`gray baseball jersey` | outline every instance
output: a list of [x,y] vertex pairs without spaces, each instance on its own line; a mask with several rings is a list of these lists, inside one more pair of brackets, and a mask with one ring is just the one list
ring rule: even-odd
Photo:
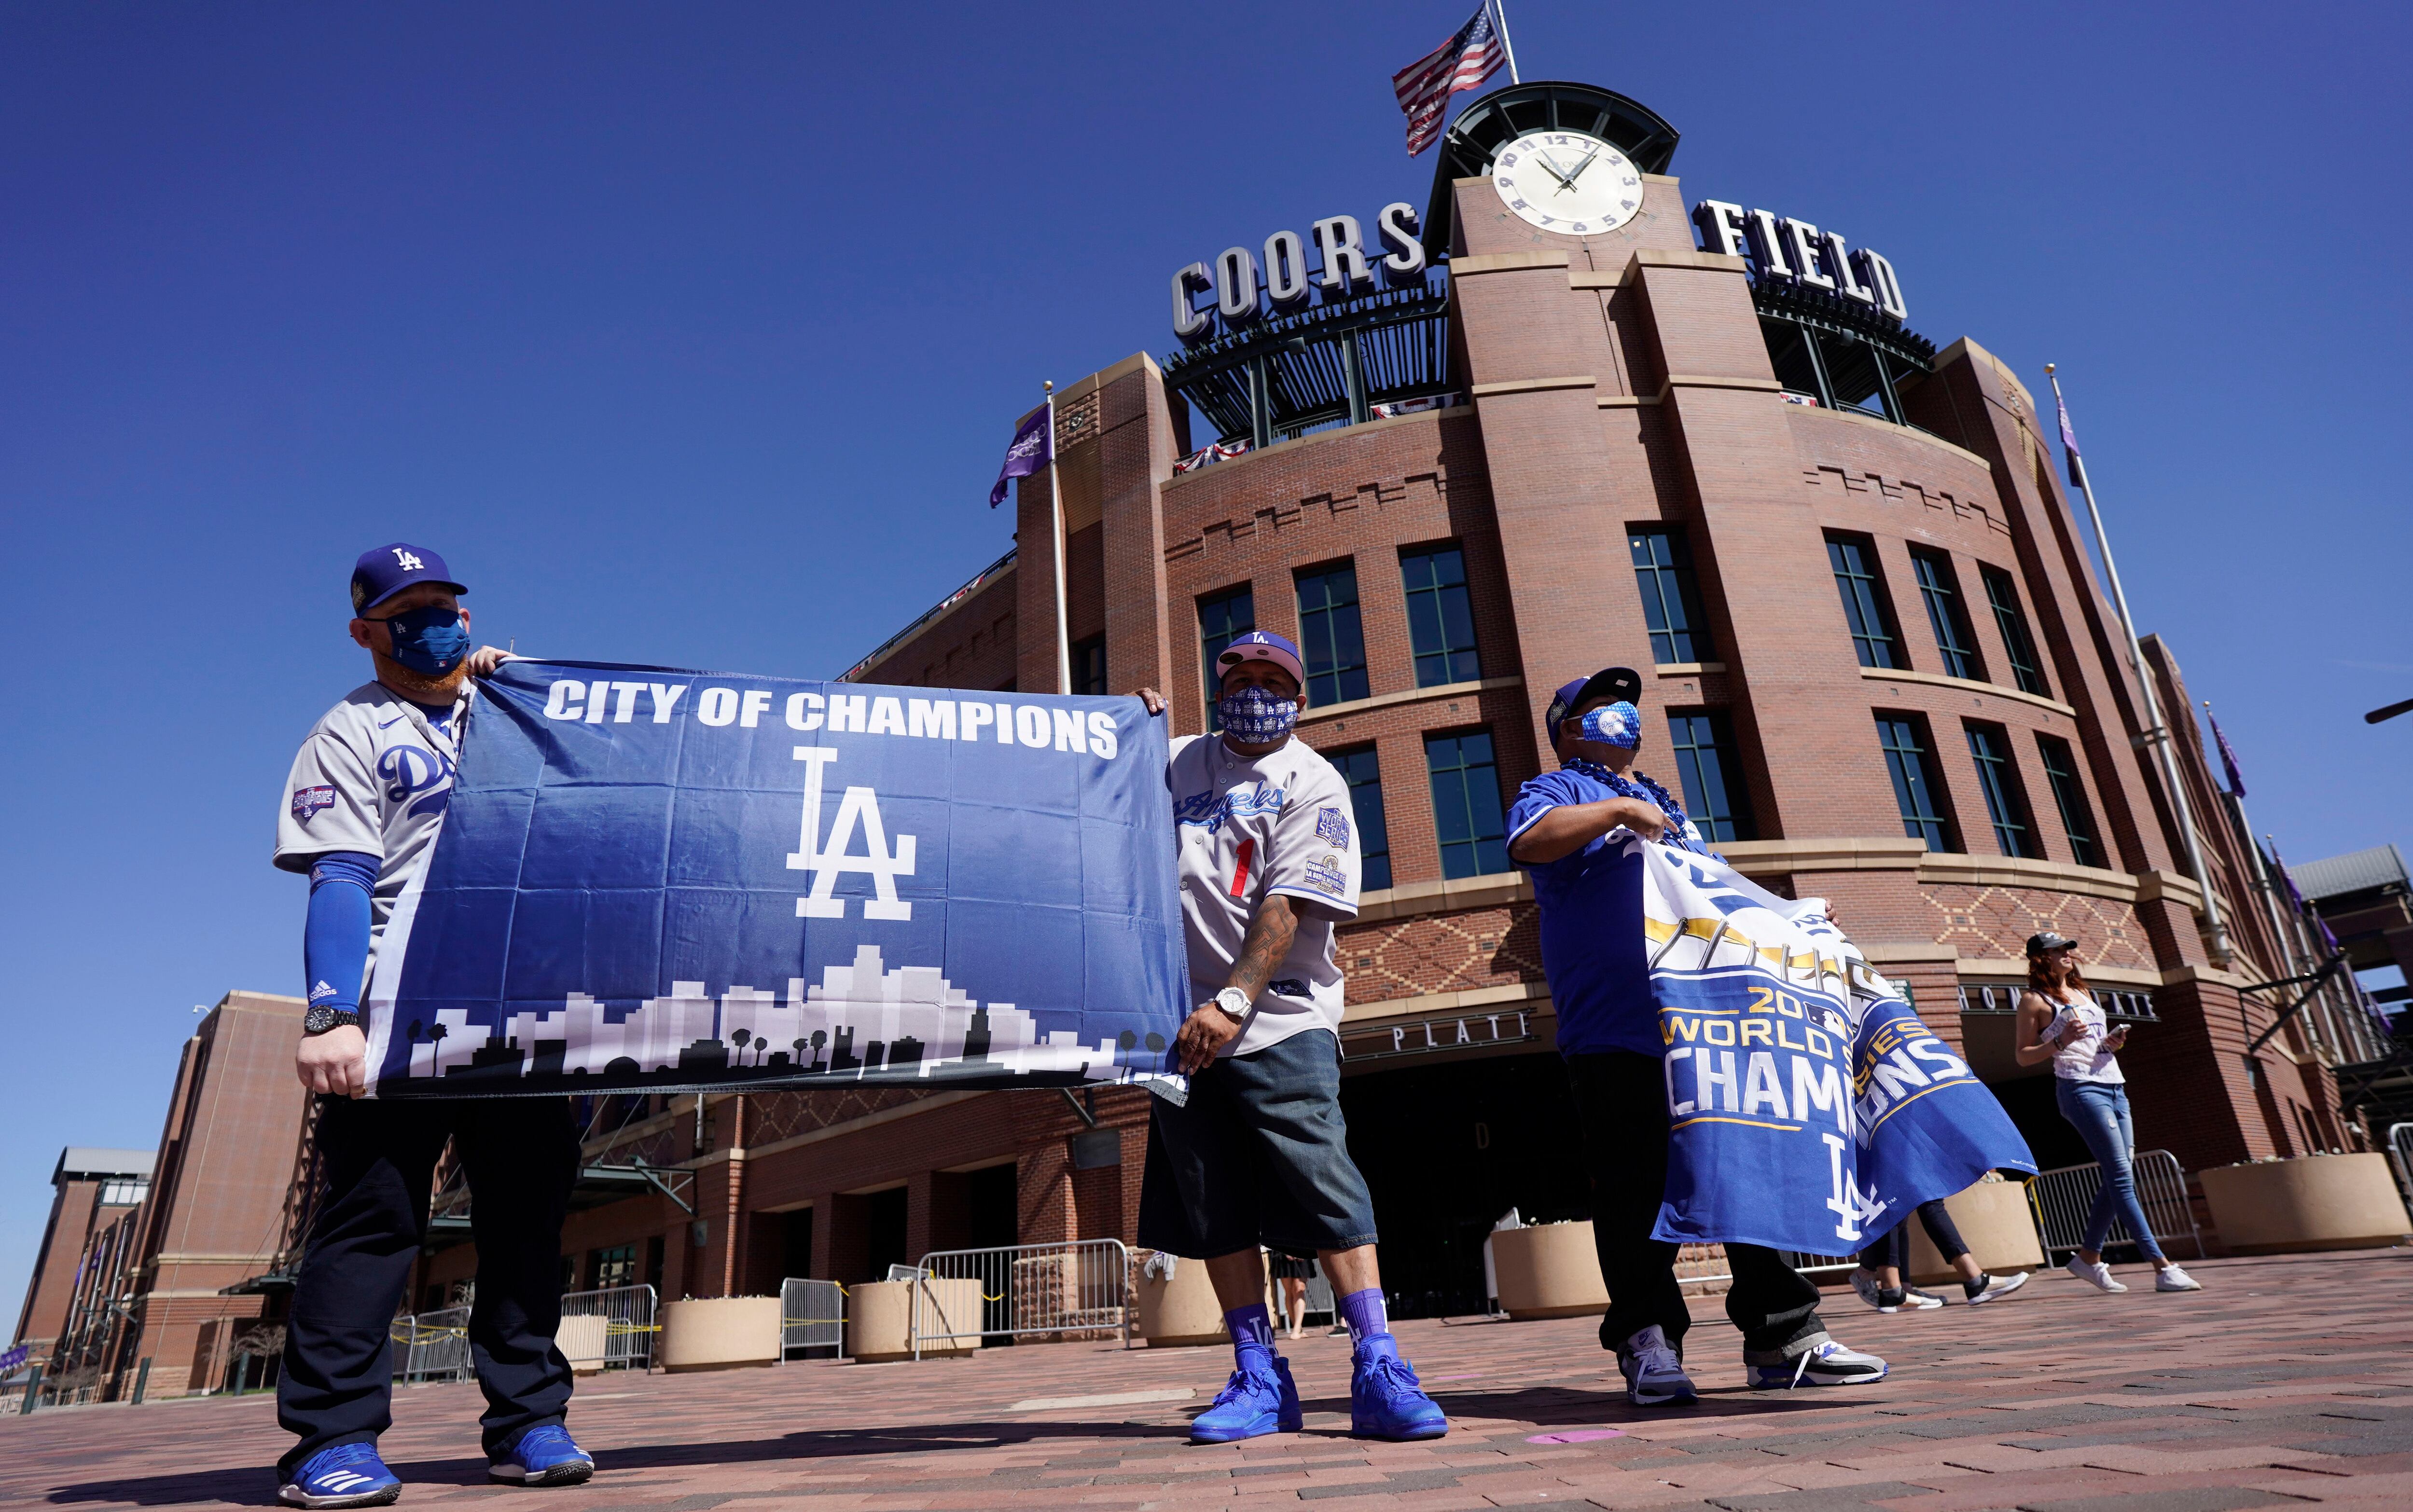
[[437,837],[451,794],[461,731],[474,693],[467,683],[445,728],[423,710],[374,681],[356,689],[317,722],[294,760],[278,819],[274,862],[280,869],[306,873],[318,857],[333,852],[361,852],[379,859],[372,901],[371,962],[398,896],[422,865]]
[[1237,1035],[1222,1051],[1223,1056],[1257,1051],[1303,1031],[1321,1028],[1339,1033],[1345,988],[1335,956],[1335,924],[1355,917],[1360,882],[1358,837],[1346,780],[1321,756],[1295,737],[1271,755],[1249,760],[1233,754],[1220,736],[1177,740],[1167,771],[1177,826],[1178,874],[1194,1003],[1205,1003],[1226,984],[1257,906],[1268,893],[1287,894],[1305,903],[1295,942]]

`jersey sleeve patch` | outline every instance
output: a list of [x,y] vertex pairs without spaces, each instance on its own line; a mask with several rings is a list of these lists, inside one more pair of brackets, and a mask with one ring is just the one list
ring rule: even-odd
[[1303,870],[1302,882],[1309,888],[1334,897],[1345,897],[1347,893],[1347,877],[1339,857],[1330,853],[1308,861]]
[[291,794],[290,812],[297,822],[307,825],[316,815],[333,806],[335,800],[334,790],[332,785],[320,785],[298,788]]
[[1324,843],[1336,847],[1347,847],[1350,843],[1350,826],[1348,816],[1337,806],[1325,806],[1319,809],[1316,819],[1316,834]]

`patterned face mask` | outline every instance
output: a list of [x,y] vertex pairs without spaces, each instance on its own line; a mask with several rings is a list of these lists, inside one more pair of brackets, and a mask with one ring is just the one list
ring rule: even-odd
[[1584,715],[1579,726],[1582,739],[1607,744],[1629,750],[1638,750],[1641,742],[1641,729],[1638,711],[1633,703],[1621,701],[1595,708]]
[[1296,701],[1261,686],[1248,685],[1224,693],[1218,702],[1218,712],[1226,732],[1244,743],[1259,743],[1283,739],[1292,732],[1300,712]]

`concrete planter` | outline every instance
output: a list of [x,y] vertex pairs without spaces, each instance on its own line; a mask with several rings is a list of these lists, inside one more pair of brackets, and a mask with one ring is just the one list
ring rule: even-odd
[[2370,1247],[2395,1244],[2413,1231],[2385,1155],[2368,1152],[2239,1165],[2203,1170],[2198,1174],[2219,1237],[2231,1253],[2248,1255]]
[[600,1314],[561,1317],[555,1336],[555,1345],[577,1375],[599,1373],[604,1367],[607,1343],[607,1318]]
[[1193,1259],[1181,1259],[1169,1280],[1141,1272],[1135,1281],[1139,1332],[1151,1347],[1204,1345],[1225,1342],[1228,1337],[1217,1296],[1205,1262]]
[[972,1279],[934,1279],[861,1284],[848,1289],[847,1354],[860,1364],[913,1358],[911,1329],[915,1290],[923,1292],[923,1319],[925,1331],[964,1333],[975,1336],[924,1343],[922,1358],[964,1356],[983,1345],[976,1332],[982,1327],[983,1302],[979,1281]]
[[779,1358],[781,1336],[780,1300],[777,1296],[677,1299],[665,1305],[661,1313],[660,1360],[663,1369],[671,1373],[708,1371],[773,1364]]
[[1592,1223],[1585,1221],[1495,1231],[1490,1237],[1498,1299],[1513,1320],[1524,1320],[1606,1314],[1609,1299],[1597,1259]]
[[[1946,1199],[1946,1207],[1978,1265],[1997,1274],[2040,1268],[2046,1260],[2022,1183],[2008,1180],[1979,1182]],[[1921,1284],[1952,1281],[1958,1277],[1932,1244],[1914,1213],[1909,1219],[1908,1278]]]

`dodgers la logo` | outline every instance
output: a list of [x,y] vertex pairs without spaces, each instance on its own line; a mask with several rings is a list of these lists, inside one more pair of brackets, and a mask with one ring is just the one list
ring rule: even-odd
[[295,820],[306,826],[316,814],[332,807],[334,801],[334,794],[332,785],[316,785],[294,790],[290,800],[290,811]]
[[385,795],[388,800],[398,804],[409,800],[408,815],[413,817],[441,813],[449,801],[451,781],[454,769],[452,759],[442,754],[414,745],[394,745],[380,755],[376,767],[377,775],[386,783]]
[[415,571],[422,569],[424,565],[423,559],[409,550],[400,548],[393,548],[398,566],[407,571]]
[[[835,895],[835,887],[842,873],[868,873],[876,895],[863,901],[864,917],[874,920],[910,921],[913,904],[898,897],[896,877],[914,875],[917,857],[917,836],[898,833],[891,851],[875,789],[861,785],[847,786],[824,845],[819,834],[824,790],[824,768],[838,759],[836,747],[793,746],[792,757],[807,764],[798,850],[786,858],[786,867],[814,874],[810,893],[795,900],[798,917],[845,918],[847,901]],[[848,845],[860,827],[867,851],[860,856],[848,854]]]

